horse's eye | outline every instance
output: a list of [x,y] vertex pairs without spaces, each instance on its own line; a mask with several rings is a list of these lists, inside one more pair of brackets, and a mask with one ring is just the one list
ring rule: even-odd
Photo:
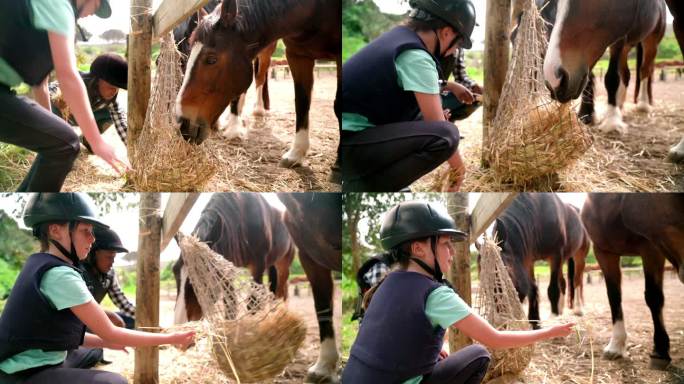
[[205,61],[206,64],[208,65],[212,65],[216,63],[217,61],[217,57],[215,56],[208,56]]

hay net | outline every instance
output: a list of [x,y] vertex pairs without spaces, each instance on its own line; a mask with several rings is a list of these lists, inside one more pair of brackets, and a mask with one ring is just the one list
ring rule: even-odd
[[[477,299],[477,308],[480,315],[484,318],[495,328],[499,330],[526,330],[530,327],[515,288],[500,255],[500,250],[495,240],[490,238],[485,238],[484,244],[480,248],[480,270],[479,277],[480,281],[479,292]],[[493,378],[509,373],[515,374],[524,370],[530,362],[534,349],[533,344],[525,347],[508,349],[489,350],[492,358],[486,378]]]
[[578,120],[571,103],[561,104],[551,99],[549,92],[544,85],[543,70],[544,55],[548,44],[546,36],[546,23],[542,18],[533,0],[525,0],[517,35],[496,115],[489,131],[489,149],[490,163],[495,173],[503,179],[522,185],[530,181],[553,173],[569,165],[581,156],[589,147],[592,141],[588,128]]
[[191,236],[180,236],[180,247],[183,252],[183,261],[196,296],[202,309],[205,327],[209,329],[203,333],[209,336],[213,356],[219,368],[230,378],[239,382],[258,382],[276,377],[291,362],[306,336],[306,327],[302,319],[288,310],[284,301],[278,299],[263,285],[255,283],[252,277],[245,269],[237,267],[220,255],[212,251],[206,244]]
[[180,66],[180,53],[176,48],[171,32],[162,40],[150,97],[143,129],[135,143],[130,143],[129,154],[133,169],[128,175],[136,191],[200,191],[216,172],[218,160],[208,145],[195,145],[188,143],[181,137],[179,127],[175,117],[176,97],[182,83],[182,74]]

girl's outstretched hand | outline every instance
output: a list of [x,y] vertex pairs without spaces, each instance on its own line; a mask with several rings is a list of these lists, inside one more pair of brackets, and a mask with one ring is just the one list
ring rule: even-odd
[[562,337],[568,336],[569,334],[573,332],[573,327],[577,324],[573,323],[567,323],[565,324],[555,325],[548,328],[548,332],[549,338]]

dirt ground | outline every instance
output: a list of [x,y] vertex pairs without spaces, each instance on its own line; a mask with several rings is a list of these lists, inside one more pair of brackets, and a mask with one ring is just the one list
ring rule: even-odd
[[670,339],[672,364],[667,372],[649,369],[649,354],[653,346],[653,326],[649,310],[644,300],[644,280],[642,271],[623,275],[622,293],[627,341],[628,358],[613,361],[603,360],[602,355],[603,348],[608,344],[612,330],[610,309],[604,283],[598,276],[598,272],[592,272],[593,284],[585,284],[585,299],[584,316],[578,318],[567,309],[561,318],[550,319],[550,305],[546,292],[548,281],[541,281],[539,284],[542,325],[566,321],[575,321],[579,332],[562,339],[537,343],[531,363],[521,376],[522,382],[535,384],[598,383],[650,384],[659,383],[684,384],[684,287],[674,273],[666,272],[664,286],[665,305],[663,315]]
[[[646,191],[684,191],[684,165],[675,165],[665,161],[669,147],[676,145],[684,135],[684,81],[671,78],[667,82],[657,81],[653,82],[654,110],[648,115],[637,112],[633,100],[634,80],[630,85],[625,105],[624,120],[629,126],[629,132],[622,137],[601,133],[595,125],[590,130],[594,137],[594,144],[579,161],[559,173],[558,182],[551,186],[537,187],[529,190],[584,191],[623,191],[627,192]],[[457,125],[464,139],[458,145],[466,163],[467,173],[462,190],[471,192],[504,191],[522,188],[492,182],[490,172],[480,168],[482,133],[482,108]],[[434,190],[434,179],[443,172],[444,166],[415,182],[411,187],[413,191],[425,191]],[[596,87],[597,99],[596,103],[597,117],[601,118],[606,108],[607,98],[602,79],[597,79]]]
[[[295,136],[295,116],[294,89],[291,77],[278,76],[277,80],[269,79],[271,108],[264,117],[252,116],[255,94],[253,86],[248,91],[243,113],[249,132],[245,140],[228,140],[217,134],[213,135],[204,145],[212,146],[221,164],[218,172],[203,189],[213,191],[339,191],[341,186],[329,182],[330,169],[335,161],[339,135],[338,122],[332,109],[337,85],[335,71],[321,71],[315,77],[310,114],[310,148],[303,166],[288,169],[278,166],[281,157],[289,148]],[[115,191],[126,190],[125,179],[119,176],[102,160],[83,151],[75,163],[73,171],[67,176],[63,191]],[[114,144],[118,153],[125,153],[126,149],[113,128],[105,132],[105,141]]]
[[[160,357],[159,372],[161,384],[201,383],[208,384],[234,383],[220,373],[214,365],[210,355],[200,352],[201,348],[195,347],[183,353],[174,348],[167,347],[160,350]],[[290,285],[290,293],[288,301],[288,307],[303,318],[308,327],[306,338],[295,359],[285,370],[282,374],[267,383],[274,384],[299,384],[303,382],[308,368],[317,360],[319,348],[319,334],[312,293],[307,282],[299,284],[300,296],[294,296],[294,287]],[[134,384],[133,378],[134,366],[134,353],[132,349],[128,355],[123,352],[106,350],[105,359],[113,361],[111,365],[100,366],[101,369],[119,373],[128,378],[130,383]],[[162,292],[162,297],[160,303],[160,326],[165,327],[172,327],[175,299],[175,292]],[[334,320],[336,335],[341,335],[341,290],[336,286],[334,300]]]

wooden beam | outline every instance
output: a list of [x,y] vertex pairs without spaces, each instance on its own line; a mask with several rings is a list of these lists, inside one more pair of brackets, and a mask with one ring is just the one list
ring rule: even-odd
[[470,243],[474,242],[487,228],[510,204],[517,195],[517,193],[483,193],[476,204],[471,215],[470,238]]
[[[161,197],[160,193],[141,193],[139,211],[139,240],[136,277],[137,282],[136,299],[136,327],[159,327],[160,268],[160,257],[161,219],[160,215]],[[159,361],[158,347],[137,347],[135,353],[134,383],[159,383],[158,371]]]
[[[460,297],[468,304],[472,306],[471,279],[470,256],[470,241],[466,241],[455,243],[455,252],[451,267],[447,277]],[[456,227],[467,232],[469,228],[469,218],[467,213],[469,205],[469,197],[468,193],[449,193],[447,196],[447,203],[448,211],[455,221]],[[449,341],[450,351],[456,351],[472,343],[471,339],[454,327],[451,327],[449,334]]]
[[177,232],[191,209],[199,197],[200,193],[172,193],[165,208],[162,220],[162,230],[160,246],[160,252],[163,251]]
[[186,19],[194,12],[208,3],[209,0],[164,0],[155,12],[153,18],[153,37],[158,38],[164,35],[170,31],[180,22]]
[[150,97],[151,71],[151,49],[152,21],[151,16],[152,0],[131,0],[130,10],[131,25],[128,43],[128,109],[127,113],[128,129],[128,155],[134,163],[132,164],[135,168],[135,145],[142,130]]
[[483,56],[484,87],[482,150],[481,162],[483,167],[489,167],[489,153],[491,124],[495,116],[508,67],[510,46],[509,39],[511,11],[511,0],[487,0],[486,9],[485,38],[485,44]]

